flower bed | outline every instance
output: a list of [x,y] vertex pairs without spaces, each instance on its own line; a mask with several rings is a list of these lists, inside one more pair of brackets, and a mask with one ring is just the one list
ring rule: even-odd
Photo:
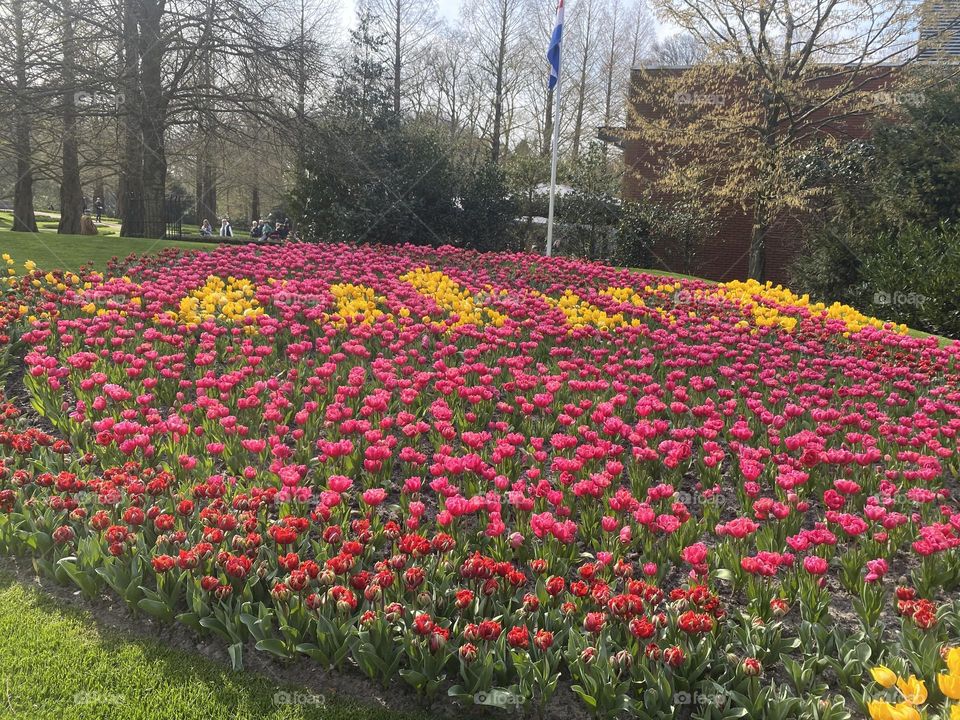
[[133,609],[224,638],[237,667],[250,646],[284,659],[306,654],[327,668],[349,665],[386,684],[399,677],[424,696],[534,710],[548,705],[561,677],[598,716],[795,717],[959,717],[960,671],[949,644],[960,644],[960,510],[956,502],[960,421],[960,343],[944,348],[841,306],[816,305],[776,287],[673,280],[569,260],[439,249],[292,245],[178,253],[114,263],[105,276],[10,269],[0,323],[0,360],[15,371],[1,415],[0,550],[32,555],[36,568],[94,597],[108,587]]

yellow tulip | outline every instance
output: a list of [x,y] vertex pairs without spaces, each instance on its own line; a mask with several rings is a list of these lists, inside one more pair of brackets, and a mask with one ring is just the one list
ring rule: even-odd
[[892,705],[885,701],[875,700],[868,703],[868,711],[872,720],[890,720],[892,716],[891,713]]
[[960,704],[952,706],[951,711],[950,720],[960,720]]
[[884,666],[878,666],[871,669],[873,680],[885,688],[889,688],[896,684],[898,677],[896,673]]
[[923,681],[912,675],[907,679],[900,678],[897,682],[897,686],[906,701],[912,705],[920,705],[927,701],[927,690]]
[[960,647],[954,647],[949,650],[946,657],[946,661],[950,675],[960,675]]
[[908,703],[899,703],[893,707],[891,713],[892,720],[921,720],[921,715],[917,710]]
[[960,700],[960,675],[950,674],[939,674],[937,677],[939,687],[942,693],[947,697],[954,700]]
[[895,705],[885,701],[877,700],[868,703],[868,711],[872,720],[920,720],[921,717],[918,711],[908,703],[899,703]]

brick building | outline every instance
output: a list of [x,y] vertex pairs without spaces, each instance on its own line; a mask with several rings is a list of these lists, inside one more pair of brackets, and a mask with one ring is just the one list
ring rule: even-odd
[[[748,274],[748,258],[752,227],[752,213],[738,206],[727,206],[715,215],[715,230],[698,249],[691,259],[683,248],[661,244],[652,248],[654,265],[660,269],[697,275],[719,281],[745,279]],[[649,192],[655,193],[652,183],[664,165],[656,146],[638,138],[637,123],[662,117],[662,113],[643,99],[644,84],[668,76],[680,75],[689,71],[687,67],[646,67],[637,67],[632,71],[628,118],[624,133],[601,128],[601,139],[616,137],[623,150],[626,169],[623,184],[623,196],[629,199],[639,199]],[[811,124],[817,129],[809,134],[811,142],[829,137],[841,141],[868,138],[873,115],[867,108],[897,103],[896,81],[900,66],[879,66],[857,79],[858,91],[875,95],[875,102],[863,104],[865,109],[852,113],[823,112],[824,122]],[[801,248],[800,231],[809,215],[787,213],[781,216],[766,235],[765,278],[776,283],[787,283],[789,266]],[[920,58],[941,62],[945,54],[955,60],[960,58],[960,33],[957,26],[960,15],[960,0],[939,0],[936,4],[936,27],[921,34]],[[748,91],[742,82],[732,82],[719,93],[698,95],[688,103],[690,112],[697,112],[697,102],[710,104],[712,96],[719,98]],[[817,82],[833,83],[834,74],[827,71]],[[932,37],[938,39],[936,51],[930,51]]]

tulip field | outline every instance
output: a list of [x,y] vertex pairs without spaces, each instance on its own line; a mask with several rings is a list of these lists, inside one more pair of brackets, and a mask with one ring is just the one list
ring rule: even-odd
[[471,252],[448,248],[292,244],[164,252],[112,261],[104,271],[53,271],[7,258],[0,301],[0,553],[29,557],[37,571],[97,602],[108,593],[139,616],[179,624],[222,642],[237,669],[257,652],[283,663],[298,658],[422,698],[427,707],[484,716],[567,717],[568,708],[596,717],[960,720],[960,341],[944,346],[839,305],[816,304],[779,287],[670,278],[569,259]]

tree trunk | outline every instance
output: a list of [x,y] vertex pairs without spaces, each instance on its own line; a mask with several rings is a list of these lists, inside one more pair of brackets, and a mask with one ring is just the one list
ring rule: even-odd
[[553,123],[554,122],[553,115],[554,97],[555,88],[550,88],[547,92],[547,99],[544,129],[541,148],[541,155],[544,157],[550,156],[552,149]]
[[143,13],[140,19],[140,77],[142,92],[142,109],[140,126],[143,142],[143,233],[145,237],[162,239],[166,229],[165,206],[165,182],[167,165],[165,155],[165,116],[166,104],[163,97],[162,74],[162,59],[166,50],[162,34],[161,21],[164,11],[165,0],[142,0]]
[[143,217],[143,160],[140,125],[141,103],[141,90],[139,80],[139,32],[138,28],[139,0],[123,0],[123,69],[121,84],[124,94],[123,110],[120,116],[123,136],[123,151],[118,184],[118,214],[122,221],[121,237],[142,237],[144,232]]
[[771,223],[767,202],[762,198],[758,197],[755,202],[748,260],[748,277],[762,283],[766,283],[765,260],[766,256],[765,239]]
[[258,220],[260,217],[260,194],[258,186],[253,186],[251,190],[251,214],[250,218],[251,222]]
[[306,151],[306,116],[307,74],[307,42],[306,13],[307,9],[305,0],[301,0],[299,7],[299,44],[297,56],[297,99],[296,110],[297,114],[296,125],[296,142],[295,175],[298,181],[304,176],[304,170]]
[[20,232],[38,232],[33,203],[33,183],[30,126],[26,53],[26,39],[24,31],[24,9],[22,0],[13,0],[12,7],[15,29],[15,61],[16,91],[14,108],[16,144],[16,178],[14,190],[14,201],[12,230]]
[[[607,60],[607,64],[604,112],[604,126],[610,128],[612,117],[613,80],[614,74],[614,65],[616,61],[617,15],[614,13],[611,35],[610,51]],[[602,148],[604,158],[607,158],[609,143],[604,142]]]
[[494,121],[492,134],[491,155],[491,160],[494,165],[499,164],[500,152],[500,139],[503,116],[503,84],[506,56],[508,8],[507,1],[503,0],[502,5],[500,40],[499,45],[496,72],[494,107]]
[[204,193],[202,199],[202,204],[205,215],[213,222],[218,218],[218,207],[216,170],[208,155],[204,167]]
[[71,0],[63,0],[62,10],[63,34],[62,78],[63,82],[63,106],[62,115],[63,129],[62,152],[62,174],[60,190],[60,209],[61,215],[58,227],[58,234],[79,234],[81,230],[81,217],[84,203],[82,192],[78,157],[77,114],[74,95],[76,80],[76,51],[72,5]]
[[[216,171],[214,165],[215,143],[212,112],[206,100],[201,100],[198,109],[198,133],[199,145],[197,161],[196,223],[201,223],[205,218],[215,223],[217,219],[217,200]],[[201,82],[205,92],[212,90],[212,73],[210,53],[205,51],[201,56],[200,63]]]
[[394,57],[393,100],[394,114],[399,116],[401,104],[401,15],[403,0],[394,0],[396,12],[395,19]]
[[17,177],[14,189],[14,201],[12,230],[18,232],[38,232],[33,203],[33,181],[31,157],[29,122],[26,117],[18,116],[17,123],[17,146],[16,150],[17,160]]
[[587,9],[583,55],[580,71],[580,82],[576,109],[572,150],[572,158],[577,159],[579,155],[580,144],[585,104],[587,73],[590,52],[592,16],[593,9],[592,4],[588,4]]

